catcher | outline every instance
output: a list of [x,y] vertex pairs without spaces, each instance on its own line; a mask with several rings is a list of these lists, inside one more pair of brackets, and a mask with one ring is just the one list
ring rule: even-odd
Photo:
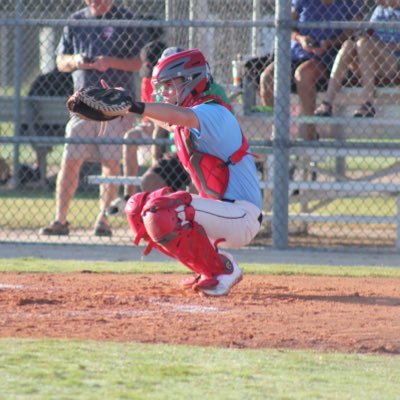
[[184,191],[173,192],[168,186],[153,192],[139,192],[129,199],[125,211],[137,245],[142,238],[147,242],[146,254],[154,247],[169,256],[179,261],[193,271],[194,275],[182,282],[183,286],[213,296],[227,295],[231,288],[242,279],[242,271],[229,252],[221,251],[217,246],[236,248],[247,245],[258,232],[262,221],[262,198],[255,163],[246,140],[236,119],[219,97],[203,94],[209,87],[211,76],[204,56],[199,49],[192,49],[169,56],[158,62],[153,71],[152,82],[156,95],[162,96],[163,103],[147,102],[135,102],[123,89],[84,89],[76,93],[68,102],[69,110],[85,118],[98,119],[110,119],[131,112],[150,118],[163,127],[174,128],[174,139],[180,161],[188,171],[200,194],[194,195]]

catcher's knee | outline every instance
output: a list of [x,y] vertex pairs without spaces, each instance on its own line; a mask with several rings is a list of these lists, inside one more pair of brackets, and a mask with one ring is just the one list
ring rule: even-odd
[[158,197],[158,196],[162,196],[171,191],[170,187],[165,187],[153,192],[140,192],[130,197],[126,205],[125,209],[125,213],[129,224],[135,236],[134,244],[138,244],[142,238],[148,241],[148,237],[143,221],[142,216],[142,212],[145,206],[148,201]]
[[194,209],[190,205],[192,197],[189,193],[181,191],[148,200],[143,208],[142,217],[146,231],[153,241],[162,244],[168,243],[174,239],[182,229],[182,226],[193,221],[194,217]]

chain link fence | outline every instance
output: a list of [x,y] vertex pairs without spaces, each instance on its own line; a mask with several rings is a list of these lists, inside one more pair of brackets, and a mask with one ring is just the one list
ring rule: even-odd
[[[292,5],[281,1],[253,0],[244,1],[178,0],[114,1],[115,11],[103,17],[91,18],[81,10],[86,6],[83,0],[53,1],[14,0],[1,2],[0,39],[0,241],[75,243],[129,244],[132,240],[124,216],[119,213],[125,196],[133,191],[158,187],[160,180],[180,189],[191,184],[177,162],[169,132],[156,130],[148,121],[126,118],[115,125],[93,124],[70,120],[65,107],[65,98],[81,85],[105,79],[111,84],[130,88],[137,98],[145,95],[142,85],[162,51],[169,47],[190,48],[199,47],[209,60],[215,83],[214,90],[230,101],[257,158],[264,199],[264,224],[253,244],[282,248],[289,247],[324,248],[362,247],[396,249],[400,246],[399,182],[399,83],[400,13],[393,1],[292,1]],[[122,58],[127,63],[110,68],[106,58]],[[68,219],[69,225],[54,227],[53,220]],[[101,224],[104,213],[108,213],[107,224]],[[91,70],[90,74],[79,74],[83,68]],[[70,53],[81,57],[67,60]],[[142,65],[135,61],[141,55]]]

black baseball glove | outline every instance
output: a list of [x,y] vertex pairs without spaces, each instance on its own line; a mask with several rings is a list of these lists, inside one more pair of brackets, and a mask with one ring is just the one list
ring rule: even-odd
[[108,121],[123,116],[128,113],[131,112],[139,114],[143,114],[144,108],[144,103],[140,102],[135,102],[128,92],[125,89],[109,88],[88,87],[79,90],[67,99],[67,107],[70,112],[83,119],[99,121]]

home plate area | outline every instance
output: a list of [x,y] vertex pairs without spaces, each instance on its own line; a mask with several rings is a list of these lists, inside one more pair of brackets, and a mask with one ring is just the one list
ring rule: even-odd
[[242,348],[289,348],[368,353],[377,352],[381,353],[400,354],[400,280],[388,278],[367,278],[303,276],[247,275],[227,296],[215,298],[202,296],[191,290],[184,290],[179,284],[186,274],[111,274],[81,273],[56,274],[42,273],[1,273],[0,278],[0,337],[39,338],[67,338],[149,343],[163,343]]

